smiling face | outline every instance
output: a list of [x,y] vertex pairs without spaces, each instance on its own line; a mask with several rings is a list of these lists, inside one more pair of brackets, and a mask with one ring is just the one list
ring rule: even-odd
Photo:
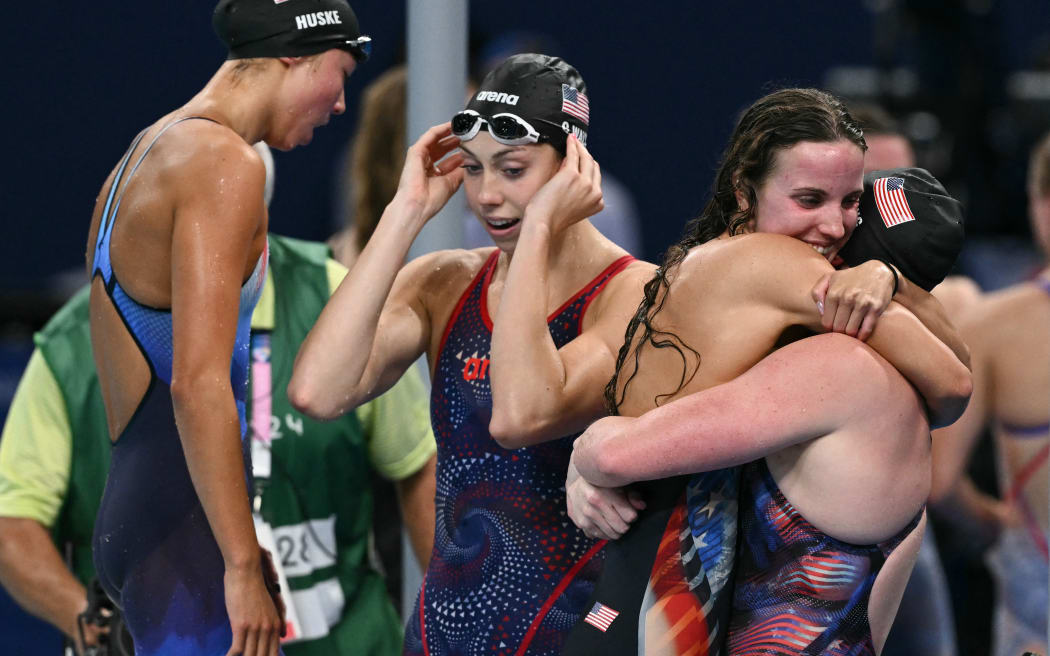
[[[852,142],[844,139],[832,142],[803,141],[777,153],[772,171],[757,189],[757,206],[752,227],[753,231],[781,234],[806,242],[835,265],[837,252],[849,237],[857,223],[859,199],[863,190],[864,153]],[[737,202],[744,202],[741,194]]]
[[278,120],[277,138],[270,145],[282,150],[289,150],[297,146],[311,143],[314,129],[327,123],[332,114],[341,115],[345,110],[344,83],[356,66],[356,62],[348,52],[336,48],[311,57],[281,59],[289,65],[284,90],[289,100],[284,105]]
[[528,203],[534,195],[558,170],[562,160],[550,145],[507,146],[495,140],[483,129],[473,140],[461,144],[460,148],[464,155],[464,187],[468,204],[498,247],[507,252],[512,252],[520,232],[521,221]]

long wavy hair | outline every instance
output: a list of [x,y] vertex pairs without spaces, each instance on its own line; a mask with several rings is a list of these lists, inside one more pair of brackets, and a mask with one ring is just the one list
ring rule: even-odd
[[[743,112],[731,136],[715,178],[710,198],[700,214],[686,224],[682,238],[666,251],[662,264],[644,288],[644,296],[626,330],[624,343],[618,353],[615,372],[605,389],[605,400],[608,410],[615,416],[638,369],[641,349],[647,344],[655,348],[672,348],[682,357],[683,365],[678,387],[672,392],[655,396],[655,404],[674,395],[692,379],[699,367],[700,354],[683,342],[678,336],[654,327],[654,320],[663,307],[673,274],[690,249],[725,234],[736,235],[750,230],[757,211],[758,191],[773,169],[778,153],[801,142],[832,142],[845,139],[866,150],[863,132],[839,99],[828,93],[815,89],[791,88],[777,91],[764,96]],[[633,359],[633,368],[621,392],[617,394],[621,373],[628,358]],[[685,351],[692,353],[696,362],[691,373]],[[738,194],[744,198],[743,209],[738,201]]]

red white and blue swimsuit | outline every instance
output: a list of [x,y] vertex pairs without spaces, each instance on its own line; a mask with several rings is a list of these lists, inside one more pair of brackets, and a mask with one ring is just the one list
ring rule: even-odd
[[[448,324],[438,352],[431,395],[432,422],[438,448],[436,480],[436,527],[433,553],[413,615],[407,624],[405,654],[558,655],[567,633],[587,611],[586,604],[602,564],[602,543],[586,537],[567,517],[564,483],[575,434],[518,450],[503,449],[489,435],[492,401],[488,374],[492,327],[486,304],[487,290],[500,254],[495,250],[462,296]],[[610,280],[633,259],[628,255],[614,262],[547,319],[552,337],[559,348],[579,335],[586,308]],[[523,384],[528,384],[529,371],[521,371]]]
[[739,545],[733,602],[727,649],[730,656],[791,656],[795,655],[866,656],[875,654],[867,611],[872,587],[887,558],[903,539],[916,528],[922,512],[893,538],[880,544],[854,545],[831,537],[812,526],[785,497],[776,483],[763,458],[742,467],[739,507]]

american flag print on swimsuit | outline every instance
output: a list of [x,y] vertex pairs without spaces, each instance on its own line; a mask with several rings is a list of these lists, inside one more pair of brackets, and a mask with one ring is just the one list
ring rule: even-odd
[[739,546],[732,611],[728,640],[728,653],[732,656],[817,656],[874,656],[875,652],[867,612],[872,586],[890,554],[916,527],[922,515],[922,511],[892,539],[878,544],[854,545],[832,538],[812,526],[785,498],[763,459],[743,466],[740,493]]

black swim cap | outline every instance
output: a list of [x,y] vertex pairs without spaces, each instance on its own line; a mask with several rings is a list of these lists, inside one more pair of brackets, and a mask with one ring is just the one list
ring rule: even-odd
[[586,95],[587,87],[577,70],[558,57],[530,53],[511,56],[485,76],[477,92],[467,104],[466,109],[475,111],[483,117],[490,117],[502,113],[510,113],[525,119],[557,149],[564,155],[567,135],[574,132],[581,143],[586,144],[589,121],[589,101]]
[[259,57],[292,57],[313,55],[335,48],[346,50],[359,62],[366,60],[371,51],[371,38],[361,35],[356,16],[346,0],[220,0],[215,8],[212,21],[214,30],[229,51],[228,60]]
[[919,168],[900,168],[890,170],[870,172],[864,178],[864,190],[860,205],[861,223],[838,254],[848,266],[855,266],[872,259],[880,259],[895,265],[906,278],[928,291],[940,283],[950,271],[963,245],[964,235],[962,207],[927,170]]

